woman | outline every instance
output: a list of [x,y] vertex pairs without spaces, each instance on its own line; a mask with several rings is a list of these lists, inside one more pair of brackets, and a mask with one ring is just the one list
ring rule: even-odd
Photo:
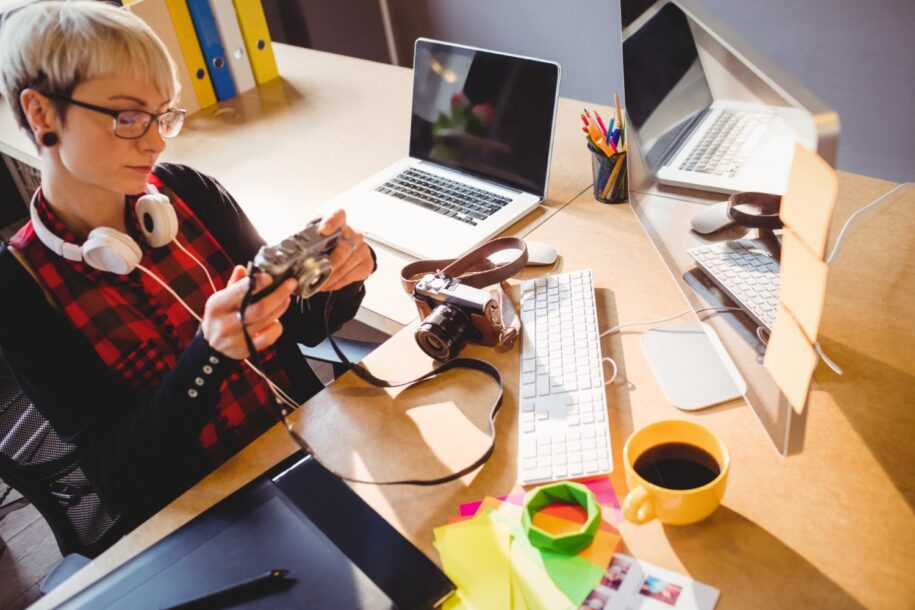
[[[0,349],[25,391],[62,438],[79,446],[83,466],[104,499],[133,525],[148,517],[273,424],[275,404],[266,382],[241,362],[249,356],[238,311],[250,281],[243,267],[264,243],[233,199],[215,180],[184,166],[155,163],[167,141],[180,131],[185,113],[175,107],[178,91],[173,64],[160,40],[139,18],[110,4],[82,1],[33,3],[10,15],[0,29],[1,92],[16,111],[19,124],[37,144],[42,166],[41,186],[32,200],[32,220],[0,252],[0,281],[4,295],[0,325]],[[339,211],[322,220],[322,235],[341,229],[343,235],[329,257],[335,269],[320,293],[305,301],[294,295],[295,280],[288,280],[246,310],[244,321],[266,375],[300,402],[322,387],[299,353],[297,342],[313,345],[325,338],[323,310],[333,291],[332,328],[353,317],[364,294],[363,280],[375,269],[373,253]],[[176,228],[154,214],[137,211],[151,201],[163,213],[174,210]],[[140,258],[137,268],[119,266],[121,249]],[[100,259],[116,259],[112,273],[94,267]],[[270,285],[269,275],[256,274],[255,291]],[[139,197],[160,189],[169,199]],[[177,299],[202,317],[200,323]]]

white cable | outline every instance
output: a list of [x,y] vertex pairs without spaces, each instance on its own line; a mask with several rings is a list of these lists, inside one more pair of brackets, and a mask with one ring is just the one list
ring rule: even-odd
[[175,298],[198,322],[202,322],[202,318],[164,281],[148,269],[142,265],[138,264],[137,268],[146,274],[157,282]]
[[[275,396],[294,409],[298,409],[299,405],[264,373],[256,367],[246,358],[243,361],[248,367],[265,381],[273,392]],[[160,278],[145,267],[137,264],[137,268],[145,273],[157,282],[173,296],[198,322],[202,322],[201,318],[177,293]]]
[[613,373],[610,379],[604,383],[605,386],[609,385],[613,383],[617,377],[618,373],[618,369],[617,365],[613,359],[609,357],[603,357],[601,361],[605,361],[609,362],[613,369]]
[[181,244],[179,240],[176,238],[173,240],[180,249],[193,260],[197,263],[197,264],[204,272],[212,289],[214,294],[217,290],[215,285],[209,272],[200,260]]
[[672,320],[692,312],[697,314],[702,312],[709,311],[725,312],[726,311],[744,311],[738,307],[717,306],[719,307],[708,307],[695,310],[690,308],[671,316],[655,320],[628,323],[619,325],[611,328],[601,333],[598,337],[603,337],[607,335],[615,333],[624,328],[635,326],[655,324]]
[[821,346],[819,342],[814,344],[815,351],[818,355],[827,366],[834,372],[839,375],[844,375],[843,369],[836,363],[827,356],[823,351]]
[[867,205],[859,209],[846,220],[840,232],[829,256],[826,261],[827,265],[832,263],[837,253],[847,230],[852,222],[861,214],[871,208],[881,203],[897,191],[911,185],[915,184],[911,182],[908,182],[898,185],[894,188]]

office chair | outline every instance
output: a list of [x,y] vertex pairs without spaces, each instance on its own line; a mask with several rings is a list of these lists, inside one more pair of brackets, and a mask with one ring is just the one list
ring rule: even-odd
[[108,510],[80,466],[80,459],[76,446],[62,441],[21,389],[4,361],[0,359],[0,479],[23,495],[39,512],[51,528],[63,558],[40,585],[41,592],[46,593],[112,544],[122,534],[117,527],[121,515]]

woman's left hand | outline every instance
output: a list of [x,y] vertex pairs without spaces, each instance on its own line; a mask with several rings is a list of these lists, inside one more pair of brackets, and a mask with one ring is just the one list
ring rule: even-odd
[[333,271],[325,283],[321,286],[320,291],[327,292],[334,291],[354,282],[365,280],[373,272],[374,262],[369,247],[365,242],[363,234],[355,230],[346,224],[346,217],[344,210],[338,209],[329,215],[325,216],[319,226],[319,234],[328,235],[338,229],[343,229],[334,249],[330,252],[330,261],[333,267]]

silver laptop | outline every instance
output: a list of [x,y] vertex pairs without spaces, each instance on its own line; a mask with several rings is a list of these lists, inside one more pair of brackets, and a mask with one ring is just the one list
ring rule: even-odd
[[321,207],[342,207],[347,213],[348,222],[374,240],[421,258],[448,258],[460,256],[532,210],[546,197],[561,67],[556,63],[419,38],[415,44],[410,154]]
[[786,185],[795,141],[816,151],[815,129],[810,114],[802,109],[714,98],[705,69],[714,68],[715,58],[700,53],[695,39],[703,34],[680,7],[671,2],[659,2],[623,30],[623,60],[626,106],[630,129],[627,133],[635,135],[650,172],[659,183],[721,192],[758,191],[781,193]]

